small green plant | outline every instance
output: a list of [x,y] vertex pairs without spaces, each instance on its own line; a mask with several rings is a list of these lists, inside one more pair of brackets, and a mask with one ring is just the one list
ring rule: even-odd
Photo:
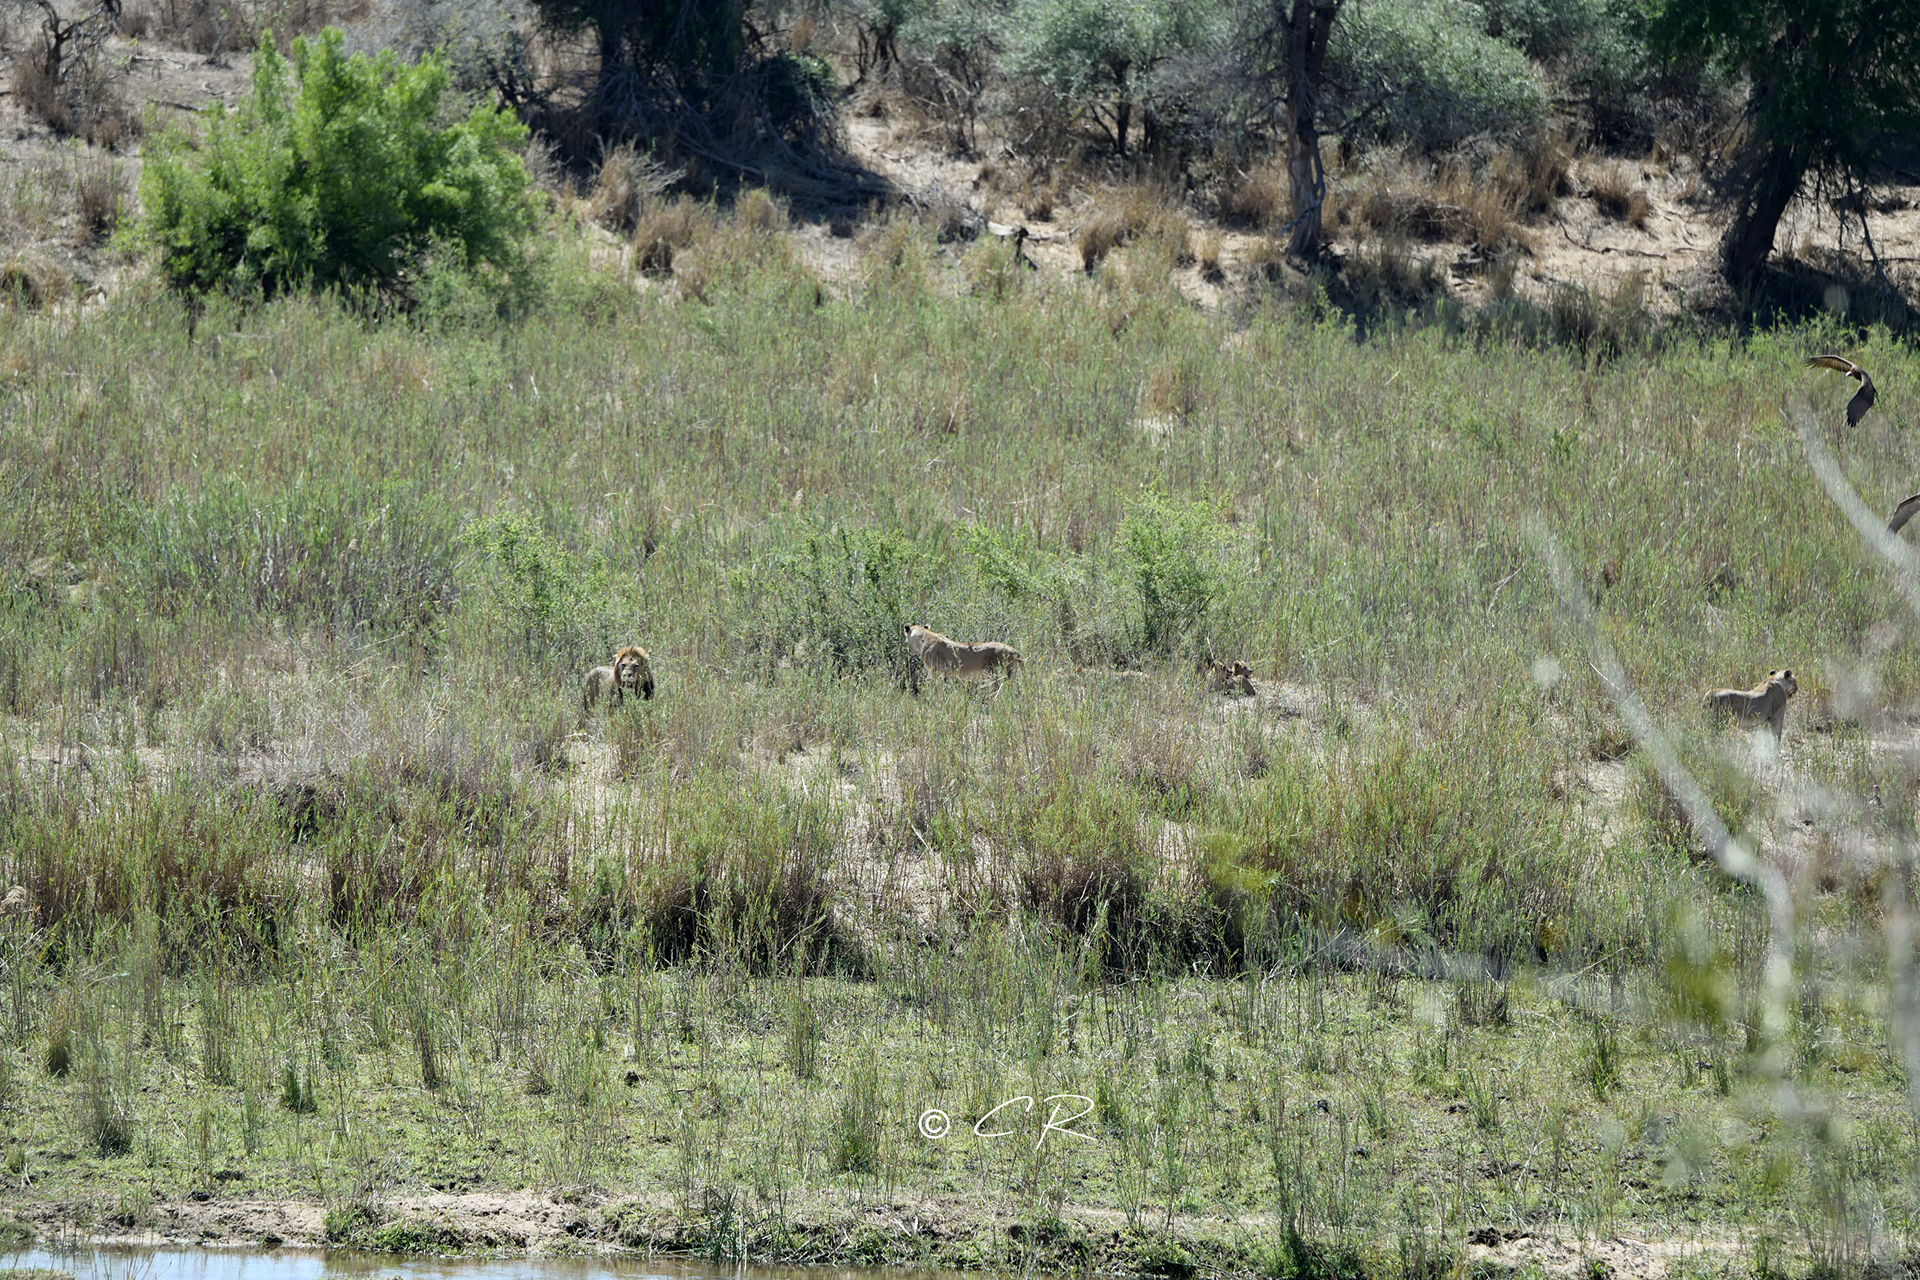
[[535,221],[525,166],[514,151],[527,132],[510,114],[483,105],[444,127],[438,119],[451,75],[434,55],[408,67],[391,54],[346,56],[342,31],[331,27],[315,40],[295,39],[290,64],[265,34],[255,55],[252,92],[231,113],[215,104],[201,145],[179,130],[162,135],[149,148],[142,182],[143,238],[160,250],[162,271],[174,288],[193,293],[229,288],[273,294],[300,287],[394,290],[436,252],[468,271],[489,267],[504,279],[524,269],[522,242]]
[[492,606],[513,650],[529,662],[546,665],[557,660],[575,666],[587,655],[611,653],[615,639],[604,605],[608,586],[608,570],[603,557],[578,558],[534,520],[518,512],[501,512],[479,519],[463,533],[462,542],[475,552],[481,597]]
[[1494,1133],[1500,1129],[1501,1115],[1498,1077],[1490,1072],[1482,1073],[1469,1069],[1463,1069],[1460,1074],[1460,1084],[1476,1127],[1483,1132]]
[[1142,647],[1167,657],[1199,638],[1225,582],[1220,556],[1224,540],[1222,530],[1207,503],[1181,503],[1150,495],[1137,506],[1120,528],[1119,549],[1138,593]]
[[131,1150],[133,1142],[132,1121],[123,1104],[114,1092],[104,1062],[90,1056],[78,1102],[81,1127],[88,1143],[102,1159],[117,1156]]
[[832,1167],[839,1172],[870,1174],[877,1172],[880,1164],[880,1137],[883,1120],[880,1066],[876,1051],[869,1049],[856,1064],[847,1082],[841,1106],[832,1128]]
[[44,1063],[48,1075],[63,1079],[69,1074],[72,1064],[72,1027],[70,1019],[57,1016],[49,1030]]
[[283,1068],[280,1104],[284,1109],[295,1114],[311,1114],[317,1111],[318,1107],[310,1074],[303,1078],[290,1060]]
[[1587,1053],[1582,1061],[1581,1074],[1597,1099],[1604,1100],[1621,1082],[1620,1053],[1612,1023],[1603,1017],[1592,1019]]
[[810,1080],[816,1075],[821,1034],[818,1018],[813,1007],[797,989],[788,1004],[785,1046],[785,1058],[787,1066],[797,1080]]

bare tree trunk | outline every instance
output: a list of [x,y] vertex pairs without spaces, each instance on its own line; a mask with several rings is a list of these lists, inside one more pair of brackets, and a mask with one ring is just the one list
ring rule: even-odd
[[1806,166],[1806,158],[1793,148],[1770,140],[1760,141],[1760,153],[1750,169],[1751,179],[1742,186],[1733,216],[1718,245],[1724,276],[1735,289],[1744,291],[1756,283],[1769,258],[1780,218],[1799,188]]
[[1287,251],[1290,256],[1306,257],[1318,254],[1322,243],[1322,211],[1325,195],[1325,176],[1320,156],[1317,120],[1318,99],[1329,35],[1344,0],[1274,0],[1277,22],[1285,38],[1287,90],[1285,99],[1287,156],[1292,216]]

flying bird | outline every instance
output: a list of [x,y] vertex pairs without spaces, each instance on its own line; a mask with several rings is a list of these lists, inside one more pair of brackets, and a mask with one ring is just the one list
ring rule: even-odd
[[1897,534],[1920,510],[1920,494],[1915,494],[1901,501],[1889,519],[1888,528],[1890,533]]
[[1877,393],[1874,384],[1864,368],[1845,358],[1835,354],[1824,354],[1806,359],[1806,366],[1831,369],[1860,382],[1861,387],[1847,405],[1847,420],[1850,427],[1857,425],[1876,401]]

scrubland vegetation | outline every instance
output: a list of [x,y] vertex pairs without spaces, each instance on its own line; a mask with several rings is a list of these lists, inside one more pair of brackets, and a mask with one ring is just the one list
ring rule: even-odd
[[[10,9],[14,107],[71,138],[0,180],[0,831],[0,1243],[111,1235],[304,1240],[401,1252],[621,1246],[764,1259],[1055,1271],[1433,1277],[1489,1270],[1840,1275],[1910,1267],[1920,1211],[1912,865],[1920,654],[1896,578],[1822,493],[1793,420],[1813,420],[1874,512],[1916,488],[1900,285],[1871,249],[1699,310],[1651,310],[1638,272],[1606,287],[1519,288],[1570,190],[1628,228],[1656,217],[1648,184],[1773,155],[1767,183],[1844,177],[1864,229],[1872,164],[1799,116],[1766,113],[1820,59],[1747,46],[1724,6],[1354,0],[1325,35],[1316,213],[1344,252],[1305,251],[1278,111],[1275,8],[1040,1],[686,9],[678,26],[596,5],[234,8]],[[174,130],[117,97],[142,35],[219,60],[253,49],[252,90]],[[978,164],[972,194],[888,189],[840,147],[851,110]],[[1774,899],[1723,872],[1714,828],[1616,710],[1607,648],[1726,824],[1786,886]],[[1799,676],[1784,747],[1706,725],[1700,694],[1785,666]],[[901,642],[912,622],[1017,646],[1025,667],[997,685],[929,678]],[[629,641],[650,649],[658,697],[583,716],[580,677]],[[1839,347],[1873,370],[1881,398],[1858,430],[1839,428],[1847,388],[1802,360]],[[1210,692],[1204,660],[1251,664],[1255,697]],[[55,244],[113,263],[113,288],[81,289]],[[1070,265],[1034,270],[1035,233],[987,224],[1014,206]],[[1763,328],[1813,293],[1827,318]],[[1485,278],[1479,306],[1449,291],[1450,269]],[[1898,124],[1893,99],[1845,127]]]
[[[1339,316],[1280,302],[1224,317],[1192,309],[1147,241],[1120,247],[1090,280],[990,279],[913,217],[868,233],[857,287],[832,298],[772,233],[716,221],[682,252],[717,263],[704,295],[633,285],[563,244],[539,310],[507,323],[448,288],[406,322],[374,323],[334,300],[185,306],[154,286],[79,319],[11,314],[3,322],[6,763],[0,873],[32,902],[6,925],[5,1177],[39,1229],[144,1230],[191,1189],[321,1201],[334,1239],[400,1249],[514,1244],[392,1208],[424,1187],[576,1189],[590,1238],[761,1256],[1169,1269],[1431,1271],[1508,1234],[1683,1240],[1701,1269],[1862,1265],[1905,1249],[1915,1153],[1879,926],[1903,895],[1915,781],[1898,722],[1918,675],[1898,597],[1811,479],[1778,397],[1800,386],[1838,420],[1798,361],[1832,333],[1628,342],[1602,357],[1465,322],[1356,336]],[[1796,879],[1805,924],[1791,1025],[1775,1035],[1753,1013],[1767,926],[1757,899],[1719,874],[1625,736],[1541,567],[1540,523],[1577,564],[1612,643],[1733,821]],[[1783,759],[1767,765],[1699,724],[1699,691],[1783,664],[1801,675]],[[901,623],[1015,642],[1028,666],[1000,691],[914,679]],[[581,727],[578,677],[629,638],[651,648],[660,696]],[[1909,488],[1913,448],[1885,414],[1836,444],[1871,504]],[[1033,1146],[1046,1105],[995,1143],[967,1127],[1009,1096],[1093,1098],[1088,1136]],[[939,1231],[858,1230],[863,1204],[905,1195],[939,1206]],[[1253,663],[1259,699],[1208,695],[1191,666],[1205,652]],[[1815,785],[1879,796],[1859,834],[1810,796]],[[1895,389],[1912,357],[1872,334],[1848,345]],[[929,1106],[957,1120],[938,1143],[915,1129]],[[1773,1105],[1782,1078],[1808,1105]]]

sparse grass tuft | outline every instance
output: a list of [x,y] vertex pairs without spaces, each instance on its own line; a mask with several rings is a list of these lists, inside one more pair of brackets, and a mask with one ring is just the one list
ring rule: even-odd
[[1076,241],[1084,268],[1090,273],[1115,250],[1137,240],[1148,242],[1173,265],[1186,265],[1192,261],[1187,220],[1156,191],[1147,187],[1135,187],[1123,190],[1101,204],[1082,225]]
[[675,255],[715,235],[719,223],[712,207],[683,196],[650,204],[635,220],[632,242],[635,268],[650,274],[669,274],[674,270]]
[[1635,182],[1629,166],[1622,161],[1614,160],[1588,168],[1589,192],[1600,212],[1607,217],[1626,222],[1637,229],[1644,229],[1651,210],[1650,198],[1645,188]]
[[[1289,194],[1284,162],[1276,158],[1244,172],[1237,172],[1226,182],[1218,201],[1218,213],[1223,220],[1257,231],[1263,231],[1284,220],[1281,215],[1289,208]],[[1330,226],[1335,219],[1325,219]]]

